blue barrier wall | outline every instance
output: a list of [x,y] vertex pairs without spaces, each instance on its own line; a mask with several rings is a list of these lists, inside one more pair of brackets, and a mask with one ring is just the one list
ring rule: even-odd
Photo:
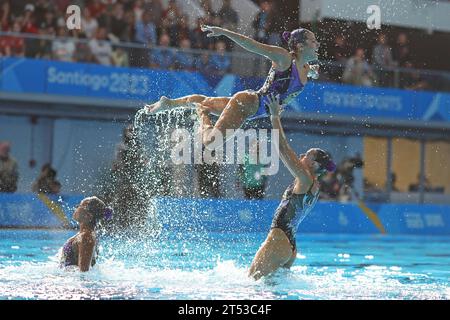
[[[166,231],[186,232],[202,230],[208,232],[264,232],[269,230],[273,214],[279,202],[268,200],[261,201],[158,198],[151,200],[160,222]],[[450,235],[450,206],[432,205],[395,205],[391,204],[373,205],[368,206],[377,213],[388,234],[446,235]],[[345,204],[330,202],[319,202],[309,216],[301,223],[298,232],[305,233],[379,233],[377,229],[356,204],[351,203]],[[0,194],[0,227],[35,228],[53,228],[62,227],[62,223],[40,200],[36,195]],[[65,212],[70,220],[73,208],[83,198],[80,196],[51,197]]]
[[[162,94],[173,98],[194,93],[216,96],[228,96],[240,90],[259,88],[263,82],[263,78],[243,78],[229,74],[222,77],[208,76],[197,72],[171,71],[147,69],[110,67],[100,65],[14,58],[0,58],[0,65],[0,90],[8,92],[29,93],[38,93],[144,101],[148,102],[158,100]],[[291,103],[290,108],[293,111],[373,118],[382,118],[407,120],[450,121],[450,94],[444,93],[418,92],[395,89],[359,87],[345,85],[315,82],[309,82],[303,93]]]

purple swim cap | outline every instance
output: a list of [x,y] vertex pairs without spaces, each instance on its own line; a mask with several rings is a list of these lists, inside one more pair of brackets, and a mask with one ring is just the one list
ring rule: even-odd
[[329,172],[334,172],[336,169],[336,165],[331,159],[330,155],[326,152],[323,150],[319,148],[315,148],[315,149],[317,153],[316,158],[316,162],[318,162],[319,163],[321,168],[324,169],[325,169]]
[[306,39],[306,34],[307,30],[303,28],[298,28],[300,29],[296,29],[291,32],[287,31],[283,32],[282,37],[288,44],[289,49],[293,50],[297,44],[302,43],[304,43]]
[[331,160],[329,160],[326,166],[327,171],[332,172],[334,172],[336,169],[336,164]]
[[105,220],[111,220],[113,215],[113,209],[109,207],[107,207],[106,209],[105,207],[104,216]]

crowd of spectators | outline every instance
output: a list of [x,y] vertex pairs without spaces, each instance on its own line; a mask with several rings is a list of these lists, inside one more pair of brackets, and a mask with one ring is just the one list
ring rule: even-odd
[[330,67],[329,75],[331,80],[359,86],[394,86],[394,75],[392,71],[395,68],[403,68],[398,80],[398,86],[404,89],[419,90],[425,90],[431,88],[429,79],[421,73],[417,67],[413,62],[408,36],[403,32],[398,34],[396,41],[393,46],[390,45],[386,34],[380,33],[378,36],[376,45],[372,48],[370,58],[366,57],[368,50],[358,46],[353,53],[346,39],[343,35],[337,35],[330,50],[330,57],[332,61],[336,62],[334,66]]
[[[231,71],[232,61],[227,52],[233,49],[233,43],[225,38],[207,38],[201,30],[201,25],[206,24],[222,26],[237,31],[239,18],[238,8],[233,7],[232,0],[222,0],[222,6],[214,12],[210,0],[199,1],[204,13],[191,25],[189,15],[181,9],[176,0],[169,0],[166,7],[161,0],[79,0],[75,1],[61,0],[0,0],[0,31],[45,36],[40,38],[16,35],[0,35],[0,56],[20,56],[78,62],[95,63],[125,67],[130,66],[169,69],[200,70],[210,74],[223,74]],[[394,75],[389,71],[391,67],[416,68],[411,55],[410,42],[406,33],[398,33],[395,42],[390,43],[386,34],[379,34],[377,44],[371,49],[360,47],[354,49],[347,43],[348,39],[342,34],[337,35],[333,44],[327,48],[327,58],[340,64],[322,72],[322,80],[331,80],[355,85],[370,86],[394,86]],[[276,0],[260,0],[258,12],[251,23],[255,31],[254,36],[255,40],[274,45],[281,45],[279,15]],[[403,71],[400,81],[396,85],[406,89],[422,90],[431,88],[430,80],[417,70]],[[81,29],[69,30],[66,25],[66,8],[72,4],[80,5],[81,10]]]
[[[231,49],[232,44],[219,39],[207,38],[199,27],[203,24],[220,25],[235,30],[238,22],[238,13],[232,6],[230,0],[224,0],[221,8],[215,13],[211,8],[210,1],[202,1],[202,5],[207,15],[199,18],[193,29],[189,22],[189,17],[180,9],[175,0],[169,0],[167,7],[163,6],[161,0],[119,0],[108,2],[100,0],[80,0],[73,3],[63,0],[38,0],[33,2],[21,0],[0,0],[0,31],[6,32],[23,33],[44,36],[39,38],[25,37],[18,35],[0,35],[0,56],[21,56],[73,62],[98,63],[105,65],[149,67],[155,68],[196,70],[206,68],[211,72],[224,73],[230,71],[231,61],[230,56],[223,53]],[[71,4],[77,4],[82,8],[81,21],[81,29],[69,30],[66,25],[66,7]],[[188,49],[199,49],[215,51],[213,55],[203,55],[194,50]]]

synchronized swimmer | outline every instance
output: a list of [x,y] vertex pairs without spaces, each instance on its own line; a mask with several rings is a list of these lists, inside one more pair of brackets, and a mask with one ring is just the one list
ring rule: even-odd
[[96,227],[101,220],[104,219],[108,220],[112,218],[113,210],[106,206],[104,202],[97,197],[94,196],[83,199],[77,206],[73,214],[73,219],[79,223],[79,232],[75,235],[66,241],[61,250],[60,259],[60,267],[67,267],[74,266],[83,272],[87,271],[96,264],[98,241],[96,235]]
[[[209,32],[206,36],[211,37],[225,36],[249,51],[265,57],[271,60],[272,66],[264,84],[258,91],[248,90],[238,92],[231,97],[211,97],[195,94],[171,100],[163,95],[158,102],[146,106],[146,113],[151,114],[179,107],[188,108],[196,108],[200,119],[200,127],[204,146],[209,145],[218,130],[224,137],[227,129],[238,129],[246,120],[270,116],[267,108],[268,96],[273,94],[280,96],[281,103],[285,105],[303,91],[309,77],[318,78],[318,66],[312,64],[318,60],[318,50],[320,45],[313,32],[306,29],[300,28],[293,31],[283,33],[283,38],[287,43],[289,51],[281,47],[264,44],[241,34],[217,26],[202,26],[202,31]],[[209,114],[219,115],[218,120],[213,127],[210,119]]]
[[281,267],[290,268],[294,262],[297,254],[296,241],[296,234],[299,224],[311,211],[319,198],[320,178],[328,172],[334,171],[336,167],[329,154],[320,148],[313,148],[298,157],[287,141],[280,119],[281,105],[278,97],[269,97],[268,107],[270,107],[272,128],[279,130],[279,146],[280,156],[283,162],[295,179],[293,183],[286,189],[273,218],[269,233],[266,239],[257,252],[249,270],[249,276],[258,279],[275,271]]

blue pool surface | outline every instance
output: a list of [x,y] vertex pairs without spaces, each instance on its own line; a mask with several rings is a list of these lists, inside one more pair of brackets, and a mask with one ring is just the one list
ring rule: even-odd
[[255,281],[247,277],[247,269],[267,233],[234,233],[186,232],[156,237],[138,236],[135,240],[102,238],[98,263],[90,272],[82,273],[72,270],[63,270],[58,267],[58,250],[75,231],[33,230],[0,230],[0,299],[213,299],[287,299],[291,300],[306,299],[450,299],[450,237],[358,235],[302,235],[297,238],[299,253],[293,267],[289,270],[281,270],[271,276]]

